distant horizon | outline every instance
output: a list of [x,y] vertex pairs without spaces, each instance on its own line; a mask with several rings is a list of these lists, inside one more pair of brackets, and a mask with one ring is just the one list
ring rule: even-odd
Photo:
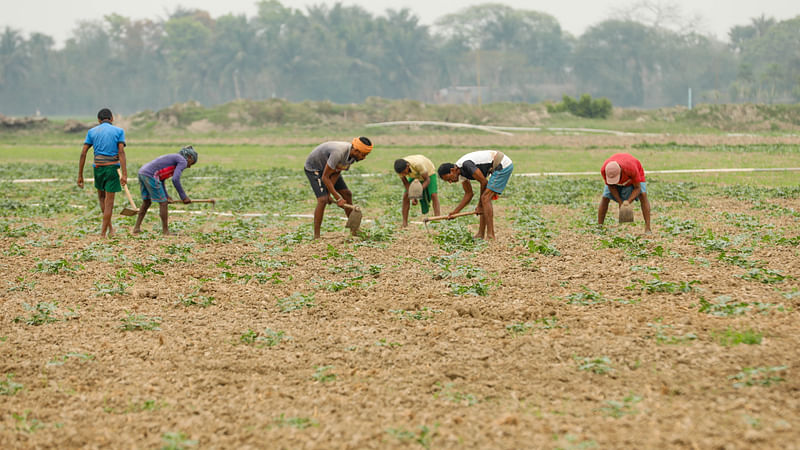
[[[620,10],[628,10],[635,4],[647,3],[662,6],[675,6],[681,24],[689,23],[696,24],[697,31],[728,43],[728,32],[733,26],[750,24],[750,19],[763,15],[781,21],[800,16],[800,5],[791,5],[787,2],[778,0],[763,0],[759,2],[731,0],[721,9],[714,0],[677,0],[673,1],[643,0],[636,1],[614,0],[601,3],[584,0],[564,0],[556,4],[541,1],[507,0],[498,3],[519,10],[531,10],[550,14],[558,20],[564,30],[577,37],[593,25],[618,15]],[[214,19],[228,14],[243,15],[252,18],[257,12],[257,0],[229,0],[222,2],[211,0],[141,0],[135,3],[115,4],[110,8],[108,3],[101,0],[75,0],[68,2],[57,0],[29,0],[24,3],[6,3],[0,7],[0,28],[10,27],[25,34],[42,33],[53,38],[60,49],[79,26],[80,21],[96,21],[114,13],[136,20],[146,19],[163,20],[178,7],[208,11]],[[408,9],[426,25],[432,25],[444,15],[455,13],[474,5],[492,3],[479,1],[433,2],[418,0],[351,0],[339,2],[346,6],[360,6],[375,16],[385,16],[387,9]],[[337,1],[303,0],[282,0],[281,5],[305,12],[310,5],[333,6]]]

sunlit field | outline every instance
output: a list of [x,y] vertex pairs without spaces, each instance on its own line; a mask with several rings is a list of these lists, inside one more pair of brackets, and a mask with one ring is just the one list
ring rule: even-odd
[[[646,235],[637,205],[634,224],[618,224],[613,204],[603,227],[597,225],[597,206],[603,186],[598,170],[607,156],[622,151],[633,153],[648,170],[800,167],[800,138],[794,136],[535,134],[493,135],[435,130],[357,129],[345,131],[289,131],[227,136],[211,133],[129,137],[127,155],[134,201],[141,202],[134,171],[153,158],[193,143],[200,162],[184,173],[183,186],[192,198],[216,198],[217,204],[170,205],[170,224],[179,235],[162,238],[156,210],[147,215],[141,235],[130,234],[134,219],[117,214],[128,200],[117,194],[113,239],[99,239],[100,213],[92,183],[82,190],[75,185],[82,136],[17,134],[0,138],[0,447],[219,448],[793,448],[800,439],[798,308],[800,304],[800,173],[796,171],[647,175],[654,233]],[[391,167],[396,158],[421,152],[438,164],[487,147],[501,150],[514,160],[514,176],[496,206],[497,241],[474,240],[475,216],[423,225],[419,208],[412,207],[411,226],[400,229],[402,186]],[[328,206],[321,239],[312,241],[311,215],[316,201],[301,168],[308,153],[323,140],[349,140],[360,134],[373,138],[375,150],[343,176],[365,214],[360,232],[351,237],[340,208]],[[445,214],[462,198],[461,185],[439,184]],[[594,172],[590,175],[545,176],[552,172]]]

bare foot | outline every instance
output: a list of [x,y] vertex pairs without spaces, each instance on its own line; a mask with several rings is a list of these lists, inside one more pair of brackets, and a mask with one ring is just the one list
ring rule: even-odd
[[134,228],[131,233],[134,234],[140,234],[141,232],[141,230],[137,228]]
[[162,235],[165,236],[177,236],[177,233],[167,230],[166,231],[162,231]]

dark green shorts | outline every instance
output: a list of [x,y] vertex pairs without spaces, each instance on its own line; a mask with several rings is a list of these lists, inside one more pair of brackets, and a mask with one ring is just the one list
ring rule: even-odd
[[119,176],[117,172],[119,166],[113,165],[106,166],[94,167],[94,185],[98,191],[112,192],[113,193],[120,192],[122,189]]

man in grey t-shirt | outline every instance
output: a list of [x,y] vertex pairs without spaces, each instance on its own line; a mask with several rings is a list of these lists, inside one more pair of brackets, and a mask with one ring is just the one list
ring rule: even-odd
[[372,143],[367,137],[357,137],[352,142],[334,141],[325,142],[316,147],[309,155],[304,164],[305,172],[317,199],[317,203],[314,214],[314,239],[319,238],[325,208],[327,204],[335,201],[337,205],[345,210],[345,213],[348,217],[351,211],[345,208],[344,204],[352,204],[352,194],[341,176],[341,172],[348,169],[354,163],[362,160],[372,151]]

